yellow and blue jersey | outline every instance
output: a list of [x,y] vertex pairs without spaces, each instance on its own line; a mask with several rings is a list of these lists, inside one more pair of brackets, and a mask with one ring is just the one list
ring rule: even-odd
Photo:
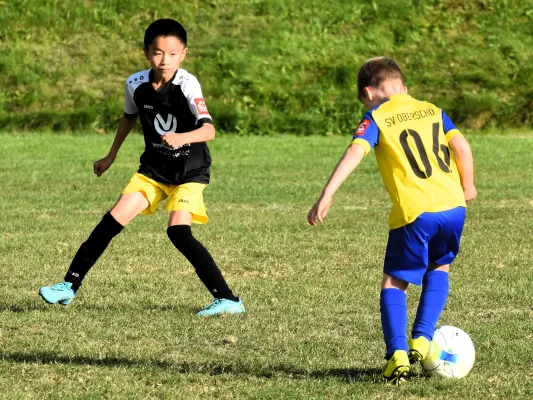
[[454,137],[461,134],[445,113],[433,104],[417,100],[406,94],[392,95],[390,100],[371,110],[365,114],[353,137],[352,143],[362,145],[367,155],[373,147],[381,175],[393,204],[389,220],[390,229],[395,229],[411,223],[420,215],[426,212],[439,212],[466,205],[458,171],[453,152],[449,150],[448,142]]

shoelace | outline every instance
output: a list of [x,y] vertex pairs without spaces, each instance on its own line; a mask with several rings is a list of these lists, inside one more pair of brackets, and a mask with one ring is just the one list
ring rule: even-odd
[[206,310],[212,309],[213,308],[219,305],[222,301],[221,299],[215,299],[211,305],[206,308]]
[[57,291],[66,290],[64,289],[69,289],[68,285],[64,282],[62,283],[56,284],[52,286],[51,285],[51,290]]

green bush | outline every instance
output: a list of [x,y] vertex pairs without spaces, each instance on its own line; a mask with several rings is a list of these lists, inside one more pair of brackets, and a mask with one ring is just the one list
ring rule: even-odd
[[357,124],[363,110],[356,97],[356,75],[359,65],[370,56],[385,55],[395,58],[403,68],[410,91],[416,97],[431,101],[442,107],[460,127],[477,129],[530,126],[533,120],[533,56],[533,10],[527,2],[516,0],[482,0],[467,2],[454,0],[397,2],[393,1],[269,0],[214,0],[196,1],[160,0],[156,4],[147,0],[122,1],[26,0],[0,1],[0,130],[33,129],[114,131],[122,109],[123,83],[129,74],[149,67],[141,52],[144,29],[156,18],[171,17],[180,20],[189,32],[189,55],[182,66],[199,78],[208,105],[220,132],[242,134],[348,134]]

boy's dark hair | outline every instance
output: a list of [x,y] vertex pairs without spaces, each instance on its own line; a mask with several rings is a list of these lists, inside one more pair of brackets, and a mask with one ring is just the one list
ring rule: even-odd
[[401,79],[403,83],[403,76],[400,68],[394,60],[384,57],[378,57],[367,60],[359,69],[357,82],[358,92],[358,96],[361,101],[366,97],[364,90],[365,87],[369,86],[378,87],[384,81],[388,79]]
[[154,39],[160,36],[169,37],[169,36],[178,38],[183,44],[186,48],[187,44],[187,35],[186,31],[180,23],[172,19],[159,19],[150,24],[150,26],[146,29],[144,39],[144,46],[147,50],[152,43]]

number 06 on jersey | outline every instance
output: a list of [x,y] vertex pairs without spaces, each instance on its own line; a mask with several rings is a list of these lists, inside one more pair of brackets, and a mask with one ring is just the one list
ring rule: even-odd
[[354,136],[353,142],[362,145],[367,153],[373,148],[375,152],[382,177],[393,203],[389,222],[390,228],[394,229],[412,222],[423,212],[438,212],[465,205],[464,195],[460,183],[460,178],[453,154],[449,150],[448,142],[460,133],[444,112],[432,104],[414,99],[405,93],[393,96],[386,102],[366,113]]

